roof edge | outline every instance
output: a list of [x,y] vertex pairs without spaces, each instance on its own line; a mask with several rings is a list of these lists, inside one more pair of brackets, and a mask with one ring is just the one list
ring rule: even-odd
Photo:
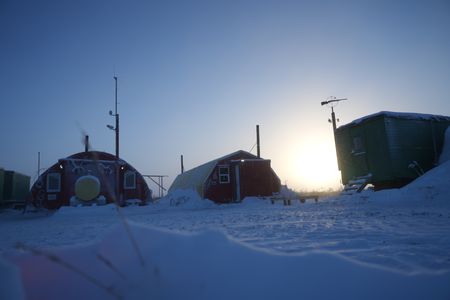
[[348,127],[351,126],[355,126],[373,119],[381,117],[384,117],[400,119],[418,120],[431,121],[450,121],[450,117],[441,115],[429,114],[419,113],[403,112],[381,111],[376,113],[372,114],[356,119],[351,122],[341,126],[337,129]]

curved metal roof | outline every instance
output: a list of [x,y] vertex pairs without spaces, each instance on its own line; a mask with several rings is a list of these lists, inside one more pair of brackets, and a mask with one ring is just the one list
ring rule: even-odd
[[172,184],[168,191],[170,192],[179,189],[194,189],[203,198],[203,185],[214,169],[219,162],[228,158],[236,155],[241,153],[252,156],[257,159],[257,156],[242,150],[240,150],[224,156],[213,160],[178,175]]

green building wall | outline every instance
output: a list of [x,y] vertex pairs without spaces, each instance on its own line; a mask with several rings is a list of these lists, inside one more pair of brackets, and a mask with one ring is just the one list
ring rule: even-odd
[[2,202],[9,200],[24,201],[29,197],[30,181],[30,177],[13,171],[4,171],[3,181],[3,194],[2,192],[3,197]]
[[450,124],[450,118],[446,117],[428,118],[422,118],[402,117],[393,113],[379,113],[358,122],[353,122],[338,128],[335,133],[337,157],[343,185],[353,178],[370,174],[373,175],[371,181],[376,188],[393,187],[399,187],[413,180],[418,177],[418,167],[414,168],[409,167],[415,160],[424,172],[436,166],[443,145],[445,130]]

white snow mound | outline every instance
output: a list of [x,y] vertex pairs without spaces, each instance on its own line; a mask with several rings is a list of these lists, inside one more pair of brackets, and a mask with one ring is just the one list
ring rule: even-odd
[[403,197],[408,197],[411,199],[420,199],[450,204],[450,161],[448,161],[432,169],[427,172],[422,176],[418,178],[402,189],[402,193]]
[[[316,252],[305,255],[280,255],[253,249],[228,238],[222,233],[210,231],[194,235],[183,234],[130,225],[131,232],[138,246],[138,251],[133,247],[128,235],[123,227],[118,227],[100,243],[85,247],[57,249],[52,254],[36,255],[28,254],[9,258],[21,269],[23,284],[29,299],[198,299],[399,299],[449,299],[450,293],[448,286],[450,279],[450,273],[406,275],[360,264],[333,254]],[[141,254],[143,258],[143,263],[139,258]]]
[[20,275],[18,268],[11,263],[4,260],[0,257],[0,299],[15,299],[13,300],[25,299],[25,296]]
[[215,207],[217,205],[209,199],[202,199],[195,190],[187,189],[178,189],[171,192],[166,196],[159,201],[162,205],[167,204],[170,206],[187,208],[190,209],[202,209],[211,207]]

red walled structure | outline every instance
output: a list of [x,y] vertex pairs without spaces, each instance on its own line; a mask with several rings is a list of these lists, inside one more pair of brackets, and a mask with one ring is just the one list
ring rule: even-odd
[[86,151],[74,154],[66,158],[61,159],[44,172],[33,185],[31,189],[32,199],[32,204],[37,207],[41,207],[49,209],[54,209],[71,204],[71,200],[76,199],[76,182],[81,178],[87,178],[94,179],[99,185],[99,191],[98,196],[90,201],[81,200],[77,202],[85,204],[94,203],[99,199],[107,203],[112,203],[116,202],[116,197],[118,205],[124,205],[128,202],[132,201],[144,205],[151,199],[151,192],[144,178],[138,171],[125,161],[121,159],[117,160],[115,156],[108,153],[96,151]]
[[271,161],[269,160],[260,158],[248,152],[240,150],[202,165],[178,175],[169,190],[169,192],[179,189],[191,189],[196,190],[200,197],[209,199],[219,203],[223,203],[238,202],[249,196],[270,196],[280,191],[281,184],[280,180],[271,167]]

